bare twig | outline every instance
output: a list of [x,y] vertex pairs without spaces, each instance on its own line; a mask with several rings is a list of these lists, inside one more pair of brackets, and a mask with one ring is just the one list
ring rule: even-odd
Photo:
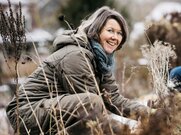
[[13,11],[11,7],[11,3],[10,0],[8,0],[9,8],[9,14],[8,12],[4,13],[3,10],[2,5],[0,5],[1,6],[0,15],[1,18],[0,23],[0,35],[1,33],[3,43],[1,47],[2,47],[4,57],[6,62],[8,66],[9,67],[7,60],[11,58],[15,61],[15,68],[14,66],[16,73],[15,78],[16,86],[16,90],[15,94],[16,98],[17,106],[16,112],[17,116],[17,134],[19,134],[19,109],[18,90],[18,75],[17,70],[18,66],[18,62],[21,56],[22,52],[25,47],[26,42],[25,29],[25,18],[26,17],[22,16],[21,5],[21,3],[19,3],[19,11],[15,13],[17,15],[15,16]]

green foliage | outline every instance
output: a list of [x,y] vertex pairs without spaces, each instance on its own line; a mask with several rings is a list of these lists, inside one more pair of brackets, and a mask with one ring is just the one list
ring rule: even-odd
[[[76,27],[81,23],[80,21],[86,17],[86,16],[91,14],[92,13],[98,8],[104,5],[106,5],[112,7],[114,2],[114,0],[87,0],[89,1],[83,0],[70,0],[65,4],[67,5],[62,6],[59,12],[61,12],[59,13],[65,15],[65,16],[67,20],[71,25],[72,23],[74,27]],[[64,27],[66,27],[66,25],[62,23],[60,24]]]

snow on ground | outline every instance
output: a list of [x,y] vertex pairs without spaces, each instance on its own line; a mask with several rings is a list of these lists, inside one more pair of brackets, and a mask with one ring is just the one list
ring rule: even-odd
[[53,40],[53,36],[48,32],[42,29],[38,28],[36,29],[32,30],[34,31],[29,32],[26,34],[27,42],[39,42],[52,41]]
[[136,22],[133,26],[133,30],[131,31],[130,36],[131,42],[130,40],[130,45],[133,45],[135,40],[136,40],[144,33],[145,27],[143,22]]
[[181,3],[175,2],[162,2],[156,6],[146,18],[146,19],[150,20],[154,20],[156,21],[160,20],[163,16],[164,14],[174,12],[181,12]]
[[[26,39],[27,37],[26,41],[29,42],[41,42],[52,41],[54,38],[52,34],[51,34],[47,31],[43,29],[37,28],[31,31],[32,32],[27,32],[26,35]],[[0,35],[0,43],[2,43],[2,38]]]
[[138,121],[124,117],[117,115],[112,113],[110,116],[117,121],[118,121],[123,124],[128,125],[130,129],[134,129],[138,124]]
[[[22,4],[24,5],[25,3],[25,5],[30,3],[30,1],[28,0],[10,0],[11,4],[15,4],[18,5],[20,1],[21,3]],[[6,0],[0,0],[0,3],[3,4],[7,4],[9,2]]]
[[[145,20],[151,20],[158,21],[167,13],[171,13],[177,11],[177,12],[181,12],[181,3],[173,2],[162,2],[158,4],[145,18]],[[141,36],[139,35],[143,35],[144,31],[146,28],[144,23],[143,21],[141,22],[137,22],[133,25],[133,29],[130,34],[130,45],[134,45],[134,41],[138,39]]]

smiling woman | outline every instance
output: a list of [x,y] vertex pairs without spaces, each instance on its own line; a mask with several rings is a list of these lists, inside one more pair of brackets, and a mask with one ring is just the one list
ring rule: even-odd
[[[123,97],[120,93],[113,74],[112,71],[114,63],[114,52],[120,49],[127,39],[128,30],[126,21],[118,12],[107,7],[102,7],[95,11],[88,19],[83,21],[79,27],[75,30],[65,31],[65,33],[57,37],[54,42],[55,52],[53,53],[43,62],[42,67],[37,68],[26,80],[19,89],[19,113],[21,120],[19,127],[16,126],[16,116],[15,111],[17,106],[15,97],[10,103],[7,108],[7,115],[15,131],[18,127],[21,135],[28,134],[32,135],[35,134],[63,134],[78,135],[82,134],[87,135],[97,133],[99,128],[99,133],[110,134],[126,134],[128,130],[125,126],[118,122],[111,119],[109,112],[110,112],[127,117],[135,118],[133,119],[144,118],[148,115],[149,108],[136,102]],[[126,133],[123,130],[127,130]]]
[[120,24],[114,19],[108,19],[105,25],[101,31],[100,34],[100,43],[103,48],[107,54],[110,54],[114,52],[120,44],[122,40],[122,34]]

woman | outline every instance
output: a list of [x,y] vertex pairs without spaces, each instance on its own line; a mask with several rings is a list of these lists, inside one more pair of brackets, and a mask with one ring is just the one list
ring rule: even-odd
[[[86,123],[91,120],[102,122],[104,118],[108,120],[107,110],[117,114],[135,118],[136,119],[140,116],[146,116],[148,108],[135,102],[125,98],[119,94],[119,90],[112,72],[114,62],[113,58],[114,52],[120,49],[125,42],[128,36],[128,30],[126,20],[117,12],[107,7],[101,7],[86,20],[81,23],[77,30],[65,32],[64,34],[57,37],[54,42],[55,52],[46,59],[41,66],[34,71],[27,79],[23,85],[19,88],[19,114],[21,118],[19,127],[20,127],[20,134],[28,134],[25,132],[30,130],[29,134],[50,133],[59,133],[80,134],[81,131],[84,134],[83,130],[89,127]],[[16,116],[15,112],[16,108],[16,99],[14,98],[7,107],[7,114],[11,123],[15,130],[17,129],[16,122]],[[83,124],[81,125],[85,127],[80,131],[73,127]]]

